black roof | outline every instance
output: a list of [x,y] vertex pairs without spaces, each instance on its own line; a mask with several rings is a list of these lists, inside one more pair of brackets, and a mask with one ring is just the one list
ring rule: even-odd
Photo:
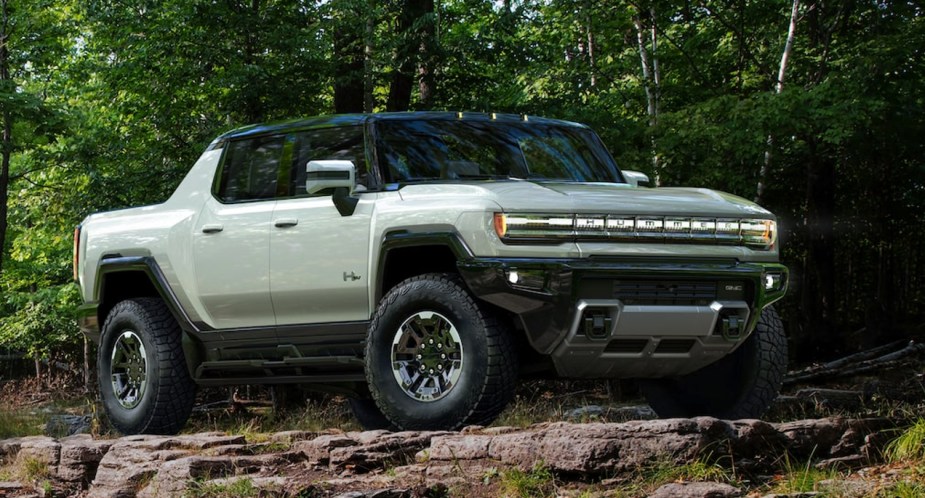
[[245,126],[228,132],[220,136],[215,140],[222,140],[284,132],[305,129],[340,126],[361,125],[371,121],[412,120],[451,120],[509,122],[521,122],[572,127],[587,127],[581,124],[560,120],[529,116],[495,113],[443,112],[396,112],[392,113],[354,114],[331,115],[296,119],[270,123]]

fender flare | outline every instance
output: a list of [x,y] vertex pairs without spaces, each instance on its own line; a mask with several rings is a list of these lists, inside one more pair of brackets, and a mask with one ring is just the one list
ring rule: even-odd
[[474,255],[461,236],[453,227],[440,227],[436,229],[430,226],[428,230],[414,231],[410,229],[397,229],[387,232],[383,237],[380,247],[376,273],[374,302],[378,302],[382,298],[383,292],[383,281],[389,252],[395,249],[420,246],[444,246],[449,248],[458,262],[474,259]]
[[102,298],[105,294],[106,276],[112,274],[124,272],[140,272],[144,273],[158,294],[163,300],[181,328],[186,332],[198,333],[202,329],[194,323],[183,308],[161,269],[154,258],[150,256],[136,256],[130,257],[117,256],[102,259],[98,266],[93,294],[96,300],[81,305],[78,309],[78,321],[81,331],[98,345],[102,323],[105,319],[104,315],[100,317]]

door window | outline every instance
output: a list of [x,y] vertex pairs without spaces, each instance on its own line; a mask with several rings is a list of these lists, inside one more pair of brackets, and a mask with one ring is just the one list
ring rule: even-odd
[[[296,140],[290,179],[290,195],[298,197],[306,195],[307,166],[309,161],[318,160],[350,160],[356,168],[357,184],[368,188],[368,169],[366,163],[362,126],[342,126],[308,131],[296,134]],[[331,192],[323,191],[317,195],[331,195]]]
[[248,201],[275,198],[277,191],[279,167],[286,136],[266,136],[231,142],[226,153],[216,194],[217,198],[226,203]]

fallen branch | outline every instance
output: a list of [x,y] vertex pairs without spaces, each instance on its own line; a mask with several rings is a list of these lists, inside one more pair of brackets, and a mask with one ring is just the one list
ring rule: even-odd
[[[918,344],[914,342],[897,341],[893,343],[858,353],[818,366],[814,366],[795,372],[788,373],[784,380],[785,385],[838,377],[846,377],[860,374],[887,367],[894,367],[904,362],[897,361],[902,359],[925,351],[925,344]],[[903,344],[907,345],[900,350],[884,354]]]

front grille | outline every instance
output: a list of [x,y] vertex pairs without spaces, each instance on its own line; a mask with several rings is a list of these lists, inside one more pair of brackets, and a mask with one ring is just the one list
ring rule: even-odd
[[610,353],[641,353],[649,343],[648,339],[617,339],[610,342],[605,349],[605,352]]
[[614,280],[613,285],[613,293],[615,298],[620,300],[627,305],[694,305],[705,306],[717,299],[717,281],[681,281],[625,280]]
[[693,346],[695,341],[692,339],[662,339],[659,343],[655,351],[656,354],[684,354],[689,352]]

